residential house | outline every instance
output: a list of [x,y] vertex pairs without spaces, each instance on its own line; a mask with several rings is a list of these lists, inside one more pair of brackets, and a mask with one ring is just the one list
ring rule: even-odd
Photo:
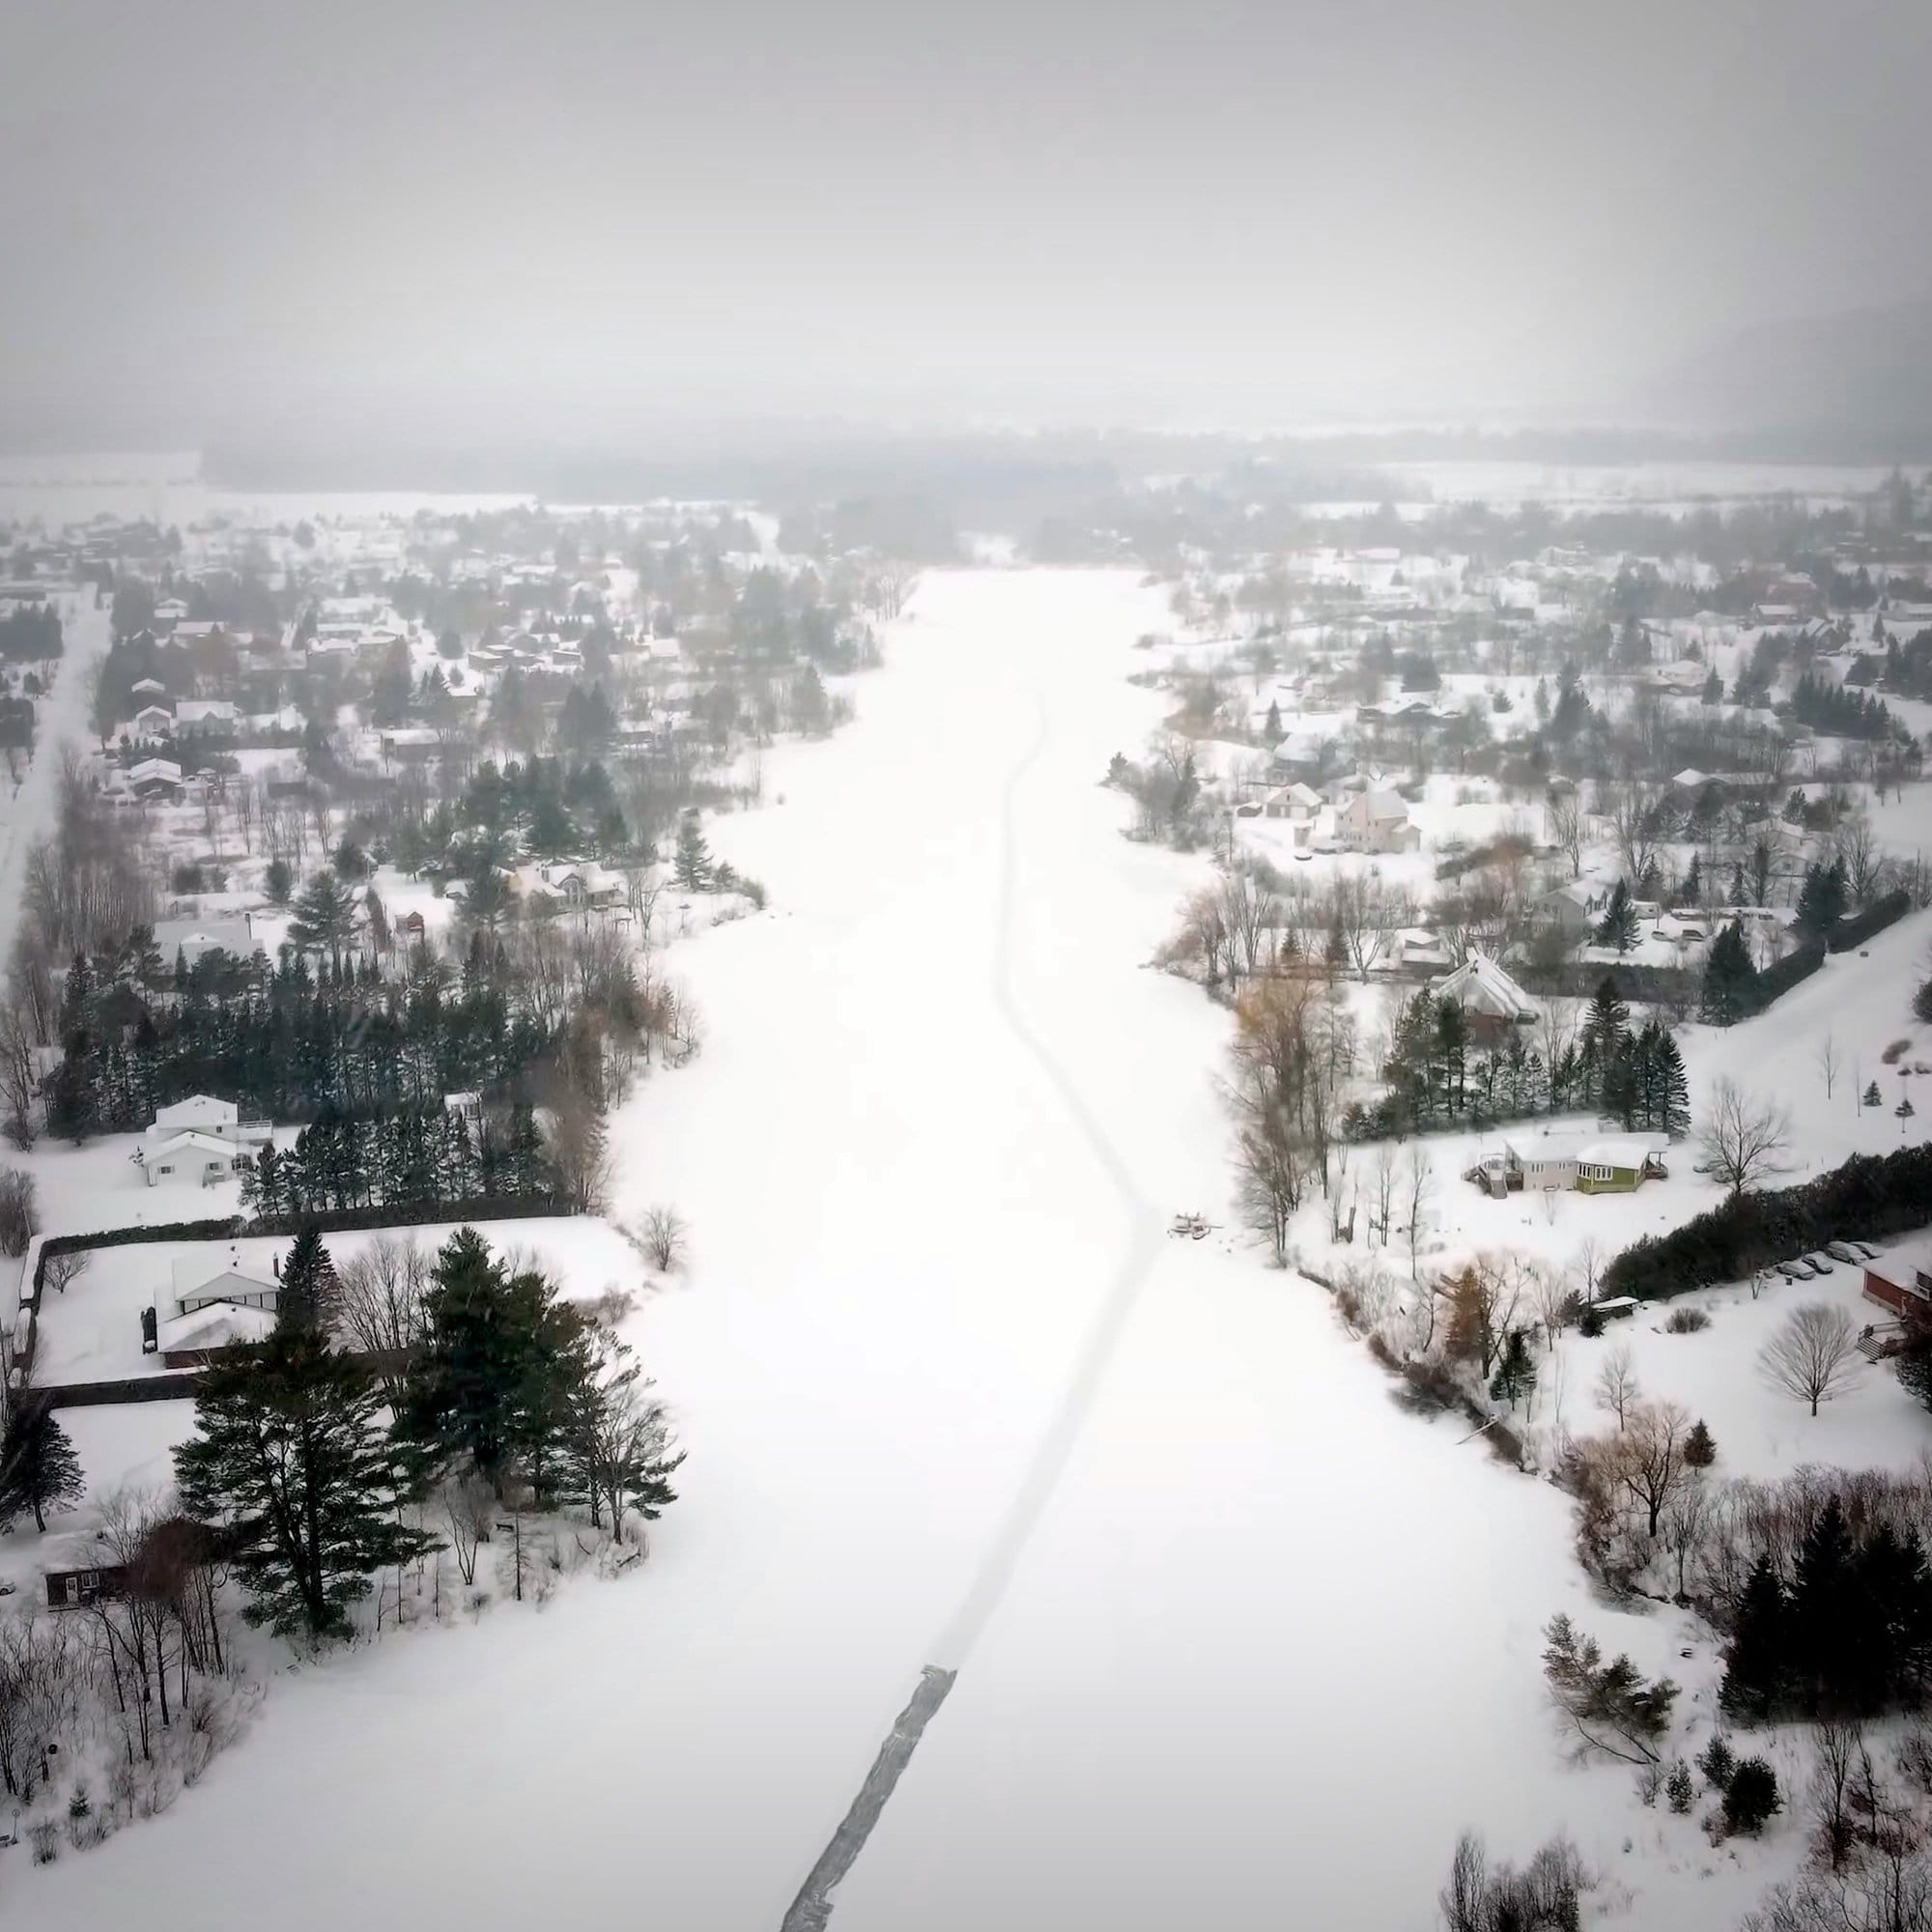
[[103,1564],[80,1569],[49,1570],[44,1577],[45,1603],[50,1611],[91,1607],[99,1603],[120,1601],[127,1595],[128,1570],[126,1565]]
[[1406,802],[1392,790],[1365,790],[1355,794],[1337,810],[1335,817],[1336,839],[1345,851],[1379,855],[1420,850],[1421,831],[1411,822]]
[[1901,1317],[1932,1316],[1932,1234],[1894,1243],[1863,1268],[1863,1296]]
[[1296,781],[1268,790],[1261,801],[1261,814],[1266,818],[1304,822],[1312,821],[1322,809],[1323,802],[1321,795],[1304,782]]
[[1527,910],[1528,923],[1534,927],[1556,931],[1565,939],[1581,944],[1593,937],[1608,902],[1608,888],[1584,878],[1560,886],[1531,902]]
[[1504,1142],[1503,1158],[1508,1187],[1535,1191],[1572,1190],[1587,1194],[1634,1191],[1646,1179],[1665,1178],[1662,1154],[1668,1140],[1662,1135],[1637,1134],[1611,1135],[1548,1133],[1516,1136]]
[[132,1158],[143,1168],[147,1185],[154,1186],[164,1180],[195,1179],[205,1186],[227,1179],[253,1161],[258,1151],[270,1143],[270,1130],[267,1123],[242,1122],[237,1104],[207,1095],[197,1095],[158,1110]]
[[1472,1040],[1492,1044],[1505,1037],[1512,1026],[1530,1023],[1539,1016],[1539,1006],[1490,954],[1473,950],[1463,963],[1430,987],[1437,1001],[1451,1001],[1463,1008]]

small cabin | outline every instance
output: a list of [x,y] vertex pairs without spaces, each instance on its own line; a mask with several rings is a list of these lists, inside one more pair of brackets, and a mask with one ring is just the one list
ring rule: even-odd
[[47,1608],[57,1610],[90,1607],[100,1603],[121,1601],[127,1594],[128,1571],[124,1565],[103,1565],[90,1568],[50,1571],[45,1575],[45,1598]]

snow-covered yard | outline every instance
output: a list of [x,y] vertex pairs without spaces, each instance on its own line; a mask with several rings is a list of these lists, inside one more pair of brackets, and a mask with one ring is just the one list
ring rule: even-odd
[[[253,1236],[214,1241],[132,1243],[93,1251],[88,1267],[64,1291],[43,1293],[34,1375],[43,1386],[162,1373],[161,1356],[141,1354],[141,1312],[152,1305],[165,1323],[183,1288],[229,1268],[266,1282],[291,1246],[288,1236]],[[526,1253],[575,1299],[594,1298],[611,1286],[634,1293],[642,1283],[645,1264],[625,1239],[602,1219],[524,1219],[471,1222],[496,1247]],[[432,1254],[454,1231],[454,1225],[428,1225],[404,1229],[331,1233],[326,1242],[337,1267],[379,1237],[412,1239]]]
[[[1842,1264],[1823,1279],[1793,1283],[1775,1276],[1755,1301],[1746,1288],[1733,1288],[1689,1295],[1608,1324],[1598,1339],[1566,1330],[1555,1350],[1561,1370],[1547,1370],[1535,1414],[1544,1423],[1555,1422],[1547,1386],[1561,1381],[1561,1426],[1577,1435],[1601,1433],[1615,1425],[1592,1398],[1605,1361],[1612,1350],[1628,1348],[1640,1393],[1645,1398],[1677,1402],[1705,1422],[1719,1446],[1719,1476],[1772,1478],[1804,1466],[1897,1469],[1916,1466],[1932,1445],[1932,1416],[1902,1387],[1889,1363],[1860,1363],[1850,1383],[1812,1417],[1806,1405],[1766,1379],[1757,1367],[1760,1351],[1798,1307],[1818,1303],[1844,1311],[1857,1328],[1888,1322],[1887,1312],[1861,1297],[1860,1273]],[[1670,1333],[1666,1325],[1672,1311],[1691,1307],[1709,1314],[1711,1326],[1696,1333]]]

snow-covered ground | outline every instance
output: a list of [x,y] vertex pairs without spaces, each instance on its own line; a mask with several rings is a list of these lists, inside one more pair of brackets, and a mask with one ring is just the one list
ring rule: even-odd
[[64,746],[82,746],[90,739],[90,712],[96,665],[107,652],[111,639],[109,610],[97,607],[92,588],[57,598],[63,624],[63,649],[50,693],[40,707],[31,766],[18,788],[0,788],[0,960],[11,954],[30,849],[53,826]]
[[[1227,1219],[1226,1125],[1211,1080],[1226,1019],[1190,985],[1142,969],[1203,864],[1122,841],[1120,798],[1097,785],[1110,753],[1139,749],[1160,701],[1122,681],[1164,607],[1129,574],[988,571],[926,578],[849,733],[769,754],[767,806],[718,824],[720,854],[769,883],[774,911],[694,937],[686,967],[710,1021],[703,1059],[676,1079],[647,1082],[614,1125],[619,1215],[673,1201],[694,1226],[693,1269],[633,1326],[692,1452],[648,1564],[622,1582],[563,1592],[540,1616],[504,1605],[464,1630],[398,1638],[277,1681],[259,1729],[165,1817],[43,1871],[6,1874],[39,1932],[82,1932],[140,1910],[160,1932],[333,1931],[423,1917],[473,1927],[645,1924],[691,1932],[775,1927],[926,1662],[961,1673],[838,1904],[839,1932],[1357,1926],[1424,1932],[1456,1832],[1476,1823],[1509,1855],[1566,1826],[1628,1907],[1614,1921],[1672,1932],[1730,1923],[1789,1848],[1707,1849],[1693,1823],[1638,1809],[1625,1773],[1565,1771],[1541,1701],[1540,1626],[1561,1608],[1650,1668],[1708,1685],[1711,1644],[1673,1613],[1638,1620],[1593,1603],[1572,1558],[1566,1499],[1396,1409],[1384,1380],[1306,1280],[1266,1270],[1233,1239],[1170,1243],[1157,1229],[1179,1208]],[[1097,1398],[1033,1536],[1001,1552],[1009,1510],[1081,1365],[1099,1370]],[[1010,1587],[980,1595],[997,1553],[1011,1557]]]

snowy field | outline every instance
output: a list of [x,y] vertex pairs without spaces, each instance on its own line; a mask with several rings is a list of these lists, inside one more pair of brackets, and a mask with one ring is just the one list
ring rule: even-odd
[[[11,1883],[40,1932],[113,1923],[132,1896],[161,1932],[332,1932],[421,1915],[473,1927],[641,1923],[694,1932],[775,1927],[926,1662],[961,1673],[838,1904],[839,1932],[1328,1927],[1425,1932],[1456,1833],[1475,1823],[1508,1855],[1565,1826],[1610,1881],[1611,1922],[1673,1932],[1731,1923],[1788,1850],[1709,1851],[1692,1823],[1638,1809],[1625,1774],[1565,1770],[1541,1699],[1540,1627],[1561,1608],[1645,1665],[1708,1685],[1711,1645],[1674,1614],[1637,1620],[1593,1603],[1571,1555],[1567,1500],[1404,1413],[1318,1291],[1229,1238],[1173,1244],[1159,1231],[1179,1208],[1227,1220],[1226,1125],[1212,1081],[1226,1020],[1195,988],[1144,968],[1203,865],[1122,840],[1120,799],[1097,784],[1111,752],[1139,750],[1160,702],[1122,681],[1164,607],[1129,574],[987,571],[926,578],[846,734],[770,754],[766,807],[719,823],[720,855],[769,882],[773,911],[693,938],[684,966],[710,1022],[703,1058],[675,1079],[646,1082],[614,1125],[618,1215],[672,1201],[693,1224],[693,1269],[632,1325],[692,1453],[641,1572],[452,1632],[397,1638],[276,1681],[258,1731],[164,1819]],[[1083,1362],[1099,1392],[1031,1535],[1012,1535],[1014,1499]]]

